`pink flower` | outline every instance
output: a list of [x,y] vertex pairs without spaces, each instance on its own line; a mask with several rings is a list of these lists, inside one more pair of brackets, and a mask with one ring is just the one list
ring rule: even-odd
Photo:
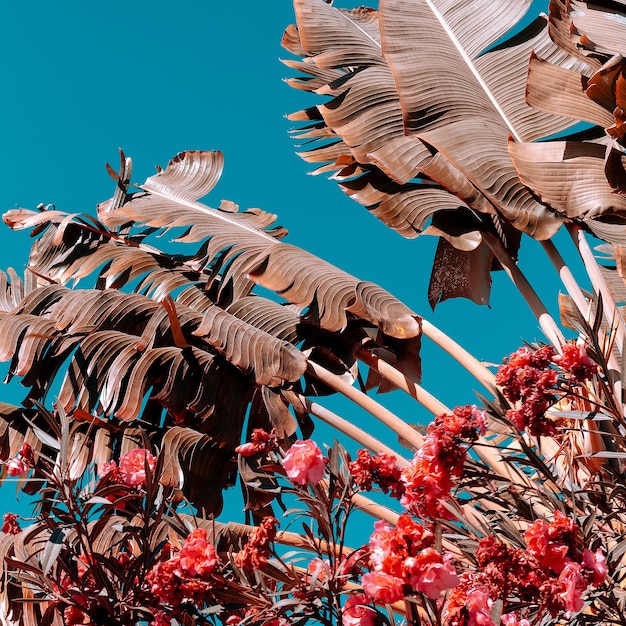
[[489,596],[489,590],[484,585],[473,589],[468,592],[466,599],[466,607],[469,616],[469,620],[466,626],[496,626],[491,617],[491,609],[493,605],[493,601]]
[[240,445],[235,448],[235,452],[240,455],[244,457],[249,457],[254,455],[259,452],[257,445],[251,442],[247,442]]
[[608,570],[606,563],[606,559],[604,555],[599,549],[595,553],[588,549],[584,549],[582,557],[582,563],[585,569],[592,570],[592,582],[595,587],[602,585],[606,578]]
[[442,591],[456,587],[461,582],[451,561],[451,555],[442,556],[438,551],[432,548],[425,548],[417,556],[407,558],[404,563],[405,570],[409,577],[409,582],[416,591],[425,593],[432,600],[438,599]]
[[324,473],[324,458],[322,453],[316,443],[310,440],[299,440],[294,443],[287,452],[282,463],[288,477],[294,484],[305,485],[309,482],[316,485],[322,478]]
[[113,460],[109,461],[105,461],[102,465],[100,472],[100,477],[103,477],[110,473],[117,468],[117,463]]
[[26,472],[27,468],[21,458],[15,457],[9,460],[6,464],[7,472],[8,476],[17,476],[22,474]]
[[135,486],[144,485],[146,478],[145,469],[147,461],[149,470],[153,472],[156,466],[156,458],[146,449],[135,449],[130,451],[121,457],[119,463],[119,469],[121,473],[123,482],[131,486]]
[[315,578],[317,581],[324,582],[330,575],[330,569],[328,560],[323,560],[319,558],[313,558],[309,563],[307,568],[307,572],[311,579]]
[[559,586],[562,590],[559,595],[566,610],[565,617],[568,618],[573,614],[578,612],[585,606],[581,596],[587,590],[587,584],[582,575],[582,568],[580,564],[573,562],[568,562],[561,572],[558,579]]
[[377,616],[377,612],[369,605],[369,598],[364,594],[357,594],[349,597],[344,606],[342,613],[342,626],[375,626]]
[[207,536],[206,529],[201,528],[197,528],[186,538],[185,543],[179,554],[179,562],[180,568],[187,576],[196,577],[194,576],[206,577],[212,572],[217,563],[217,556],[215,547],[207,541]]
[[381,571],[375,571],[364,574],[362,578],[362,587],[366,594],[378,601],[386,603],[392,603],[401,600],[404,596],[404,581],[400,578],[385,573]]
[[396,529],[388,525],[382,520],[378,520],[374,525],[374,531],[370,538],[370,561],[374,570],[383,571],[393,576],[400,577],[403,575],[402,568],[403,559],[406,554],[406,548],[401,541],[398,540]]
[[544,520],[538,519],[523,533],[527,544],[527,551],[533,556],[537,558],[543,567],[549,568],[557,574],[562,571],[567,561],[568,546],[562,543],[552,541],[550,536],[552,527],[555,523],[548,525]]

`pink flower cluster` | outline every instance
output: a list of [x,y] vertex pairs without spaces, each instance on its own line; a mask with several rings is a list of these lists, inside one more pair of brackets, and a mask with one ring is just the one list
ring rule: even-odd
[[406,515],[401,515],[395,528],[388,525],[381,521],[376,522],[374,531],[370,538],[370,564],[371,570],[362,576],[362,586],[366,594],[379,602],[392,603],[403,599],[405,595],[419,592],[424,593],[431,599],[437,599],[443,590],[455,587],[460,581],[451,562],[451,555],[443,555],[432,547],[434,543],[434,535],[423,526]]
[[155,456],[147,449],[134,449],[125,454],[119,459],[119,467],[114,460],[104,463],[100,472],[100,477],[108,476],[114,482],[124,483],[130,486],[142,486],[146,480],[146,464],[150,472],[154,472],[157,460]]
[[307,483],[316,484],[323,478],[325,467],[324,456],[316,443],[310,440],[300,440],[293,443],[283,458],[282,464],[288,477],[294,484],[305,486]]
[[[443,615],[446,623],[452,626],[468,626],[472,624],[496,625],[491,619],[491,608],[495,600],[503,600],[505,609],[510,598],[515,598],[516,603],[535,604],[555,617],[561,613],[567,618],[581,610],[584,604],[582,597],[589,587],[603,585],[607,572],[605,559],[601,551],[581,550],[582,538],[577,524],[557,511],[553,521],[537,520],[525,531],[526,549],[511,547],[491,537],[482,538],[476,551],[477,571],[464,573],[461,577],[461,583],[447,597]],[[502,617],[502,623],[506,626],[523,626],[529,622],[515,613],[505,613]]]
[[486,430],[486,419],[484,411],[480,410],[475,406],[456,407],[451,415],[438,416],[429,426],[421,449],[417,451],[410,465],[401,472],[401,479],[405,488],[400,502],[408,512],[423,519],[450,518],[450,513],[443,504],[450,498],[450,492],[454,484],[454,479],[462,476],[468,445],[476,441]]
[[246,544],[241,550],[234,555],[234,561],[237,566],[250,570],[261,569],[265,567],[269,558],[271,549],[271,545],[276,536],[277,528],[279,524],[277,520],[271,516],[266,516],[256,528],[252,531]]
[[213,582],[210,577],[218,563],[216,549],[207,539],[206,529],[198,528],[191,532],[185,540],[183,547],[169,559],[156,563],[146,577],[152,593],[161,601],[175,608],[185,601],[200,603],[207,601],[211,596]]
[[508,410],[507,415],[520,431],[527,430],[533,436],[550,436],[555,434],[556,430],[554,422],[546,416],[546,410],[558,400],[557,392],[559,383],[564,382],[570,385],[584,382],[592,377],[597,370],[597,366],[591,362],[583,346],[567,342],[563,347],[563,354],[556,355],[552,347],[546,346],[536,349],[524,347],[511,354],[497,372],[496,383],[503,388],[503,395],[513,403],[519,402],[519,407]]
[[438,416],[429,426],[422,447],[415,455],[410,465],[402,471],[397,465],[393,457],[384,453],[374,456],[364,449],[358,451],[357,459],[349,464],[349,470],[356,484],[364,490],[371,490],[374,484],[378,485],[382,491],[400,499],[410,513],[423,519],[449,518],[451,513],[441,504],[450,498],[450,492],[454,485],[453,479],[461,477],[469,444],[475,442],[486,429],[485,412],[472,405],[455,408],[451,414]]

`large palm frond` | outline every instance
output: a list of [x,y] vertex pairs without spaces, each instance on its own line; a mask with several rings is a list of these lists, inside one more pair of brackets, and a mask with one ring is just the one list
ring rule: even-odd
[[[553,14],[550,21],[541,16],[520,31],[518,25],[529,5],[522,0],[493,3],[477,0],[466,2],[381,0],[379,10],[334,8],[319,0],[295,0],[297,25],[287,29],[282,45],[303,60],[285,62],[305,75],[289,81],[292,86],[331,97],[328,101],[292,115],[292,119],[305,123],[294,134],[305,142],[302,157],[321,165],[316,172],[332,172],[342,189],[402,235],[412,237],[424,232],[444,236],[436,255],[429,294],[431,304],[448,297],[464,296],[486,304],[489,296],[489,270],[499,267],[480,233],[494,233],[515,260],[521,231],[539,239],[549,239],[567,217],[586,219],[623,212],[618,200],[591,207],[572,200],[566,206],[551,194],[537,193],[528,173],[519,171],[517,150],[528,150],[528,142],[574,132],[579,118],[601,124],[609,118],[588,100],[576,113],[540,102],[547,91],[557,103],[559,89],[546,88],[545,75],[537,75],[538,63],[569,79],[569,96],[575,80],[586,82],[600,66],[597,56],[578,53],[574,43],[562,45],[566,25]],[[531,79],[527,94],[526,77],[531,54]],[[530,151],[527,161],[532,162],[536,155]]]
[[[212,190],[222,170],[220,152],[182,152],[134,193],[129,193],[130,160],[123,155],[114,198],[98,207],[98,217],[65,214],[56,210],[29,211],[17,208],[4,216],[11,228],[34,228],[37,235],[23,282],[12,272],[1,277],[0,358],[10,362],[9,377],[19,377],[28,390],[24,403],[28,411],[56,397],[57,409],[83,420],[71,426],[87,440],[75,469],[78,476],[92,460],[101,463],[123,449],[129,433],[168,449],[170,483],[183,490],[196,506],[217,513],[221,507],[221,490],[235,478],[234,450],[245,433],[256,427],[274,428],[280,437],[291,437],[300,423],[307,432],[311,421],[301,404],[290,412],[290,398],[332,391],[315,377],[310,361],[352,381],[358,375],[357,352],[365,345],[381,350],[412,378],[419,379],[419,317],[376,284],[362,281],[293,246],[279,241],[286,232],[273,224],[276,217],[259,210],[239,211],[235,204],[225,201],[215,210],[197,201]],[[176,242],[199,246],[189,255],[165,253],[147,242],[152,233],[176,232]],[[4,457],[18,448],[24,429],[10,433]],[[256,283],[277,293],[275,301],[252,292]],[[90,279],[92,288],[67,287]],[[43,424],[40,432],[49,432],[50,424]],[[5,412],[10,421],[17,409]]]

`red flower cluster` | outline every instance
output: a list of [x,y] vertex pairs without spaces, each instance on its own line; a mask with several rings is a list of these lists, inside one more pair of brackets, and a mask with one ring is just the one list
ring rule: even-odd
[[549,523],[541,519],[536,520],[524,533],[527,546],[527,551],[537,559],[542,567],[558,574],[564,569],[566,563],[580,557],[580,551],[578,547],[580,531],[576,523],[556,510],[554,521]]
[[265,454],[276,451],[278,448],[278,444],[277,437],[274,431],[269,433],[262,429],[254,429],[251,436],[251,441],[236,447],[235,452],[244,457],[248,457],[259,454]]
[[451,555],[443,555],[432,547],[434,543],[434,535],[424,527],[406,515],[401,515],[395,529],[381,521],[376,522],[374,532],[370,538],[370,563],[371,571],[363,575],[362,580],[363,591],[371,597],[380,602],[392,603],[402,599],[407,594],[419,592],[425,593],[430,599],[437,599],[442,591],[456,586],[459,582],[455,569],[450,561]]
[[546,410],[558,400],[554,394],[559,377],[557,371],[551,367],[554,350],[550,345],[535,350],[524,347],[509,356],[498,370],[495,383],[503,388],[503,395],[512,402],[521,402],[521,408],[508,410],[507,415],[519,430],[523,431],[527,429],[532,436],[553,435],[556,431],[554,424],[545,414]]
[[384,493],[390,493],[392,497],[400,498],[404,492],[404,485],[401,481],[401,470],[397,465],[394,457],[385,453],[380,453],[376,456],[371,455],[366,449],[360,449],[357,454],[357,459],[349,463],[348,469],[356,484],[363,490],[370,491],[375,482]]
[[234,555],[234,561],[237,566],[251,570],[264,568],[267,564],[271,549],[271,544],[275,539],[278,525],[278,521],[273,516],[268,516],[263,518],[260,524],[252,531],[244,548]]
[[17,516],[14,514],[9,512],[3,515],[3,523],[1,529],[2,533],[10,534],[14,535],[20,533],[21,529],[17,520]]
[[[464,573],[461,577],[461,584],[448,595],[443,617],[450,626],[467,626],[480,623],[486,626],[497,626],[491,621],[490,610],[495,600],[503,599],[505,611],[508,598],[514,598],[516,603],[535,604],[555,617],[561,613],[567,618],[583,608],[582,595],[590,585],[599,586],[604,582],[607,571],[604,557],[600,551],[593,553],[590,549],[580,550],[582,538],[577,524],[557,511],[553,522],[538,520],[531,525],[524,534],[527,545],[525,549],[511,547],[491,537],[482,538],[476,551],[477,571]],[[504,614],[501,622],[507,625],[523,625],[524,621],[516,614]]]
[[585,350],[584,346],[573,343],[568,343],[563,346],[562,354],[553,356],[552,361],[564,370],[568,372],[575,382],[583,382],[590,379],[598,370],[597,365],[590,360]]
[[210,600],[213,583],[210,577],[218,562],[215,548],[207,539],[206,529],[198,528],[190,533],[180,551],[167,560],[156,563],[146,577],[152,593],[161,601],[175,608],[185,601],[191,601],[197,604]]
[[346,601],[342,611],[342,626],[375,626],[378,621],[378,614],[369,604],[369,598],[364,594],[356,594],[350,596]]
[[547,409],[557,401],[558,384],[564,378],[568,384],[582,383],[592,377],[597,370],[597,366],[591,362],[583,346],[572,343],[568,343],[563,346],[563,354],[556,355],[552,347],[546,346],[536,349],[524,347],[511,354],[497,372],[496,383],[503,388],[503,395],[512,402],[520,402],[520,407],[508,410],[507,415],[520,431],[527,430],[533,436],[550,436],[556,433],[555,423],[545,415]]
[[423,519],[450,518],[450,512],[441,504],[450,498],[450,492],[454,485],[453,478],[461,478],[469,443],[474,443],[486,428],[485,412],[474,406],[455,407],[452,414],[439,416],[430,424],[422,447],[415,455],[410,465],[401,472],[401,479],[404,485],[404,492],[400,501],[410,513]]

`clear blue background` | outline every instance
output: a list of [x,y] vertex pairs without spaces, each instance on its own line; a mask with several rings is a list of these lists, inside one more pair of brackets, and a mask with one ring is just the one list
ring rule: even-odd
[[[425,237],[405,241],[341,193],[334,182],[306,175],[311,168],[297,156],[286,114],[315,103],[315,96],[294,91],[282,81],[293,73],[279,61],[290,56],[279,45],[284,28],[295,19],[290,2],[170,2],[138,0],[51,3],[38,0],[0,3],[0,82],[2,89],[0,124],[0,208],[5,211],[17,205],[32,208],[42,201],[68,212],[93,212],[97,203],[112,196],[114,185],[103,167],[106,161],[117,167],[119,146],[134,160],[134,180],[141,182],[181,149],[220,149],[226,154],[224,177],[206,203],[216,206],[222,198],[278,214],[278,222],[289,229],[288,242],[302,247],[362,279],[375,281],[448,333],[481,360],[497,363],[525,340],[541,338],[537,323],[503,272],[494,276],[491,309],[455,299],[441,304],[433,315],[425,298],[436,239]],[[423,385],[450,406],[475,402],[473,380],[457,370],[453,362],[425,340]],[[538,244],[525,240],[520,264],[553,311],[559,282]],[[28,235],[0,226],[1,267],[24,268],[29,245]],[[396,392],[384,400],[408,422],[428,422],[428,413]],[[334,410],[372,430],[377,428],[342,399],[323,401]],[[19,403],[24,391],[12,383],[0,399]],[[0,510],[14,508],[14,491],[4,488]]]

